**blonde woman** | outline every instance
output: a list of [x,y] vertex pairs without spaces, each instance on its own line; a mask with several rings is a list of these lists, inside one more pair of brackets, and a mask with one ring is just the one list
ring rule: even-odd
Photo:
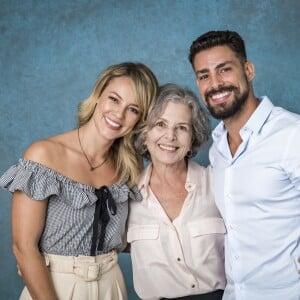
[[145,120],[156,96],[157,81],[151,70],[143,64],[127,62],[108,67],[101,75],[90,96],[78,106],[78,128],[34,143],[27,149],[18,163],[7,170],[0,180],[0,185],[12,193],[12,229],[13,249],[20,272],[26,285],[19,299],[102,299],[127,299],[123,277],[117,262],[117,255],[126,245],[124,234],[128,210],[128,199],[137,199],[138,195],[133,184],[142,167],[140,159],[132,146],[134,137]]

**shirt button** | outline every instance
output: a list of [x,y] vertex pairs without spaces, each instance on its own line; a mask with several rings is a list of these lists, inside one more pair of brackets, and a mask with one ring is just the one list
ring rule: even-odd
[[191,288],[195,288],[195,284],[193,284],[192,283]]
[[234,256],[235,260],[238,260],[240,258],[238,257],[240,256],[236,255]]
[[179,262],[182,260],[178,257],[177,260]]

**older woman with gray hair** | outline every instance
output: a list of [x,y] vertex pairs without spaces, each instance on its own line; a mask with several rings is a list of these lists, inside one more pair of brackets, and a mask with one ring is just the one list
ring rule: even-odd
[[191,159],[208,140],[210,135],[210,127],[206,112],[199,104],[197,96],[189,90],[174,84],[166,84],[160,88],[156,104],[148,116],[147,124],[136,139],[136,147],[150,162],[139,178],[138,187],[144,199],[140,202],[132,201],[130,205],[127,240],[131,245],[131,254],[133,270],[134,287],[139,297],[143,299],[196,299],[221,300],[225,284],[223,242],[225,231],[225,226],[214,201],[211,184],[211,168],[201,166]]

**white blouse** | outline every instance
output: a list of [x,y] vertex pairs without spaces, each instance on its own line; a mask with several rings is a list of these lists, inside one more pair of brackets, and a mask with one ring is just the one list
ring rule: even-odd
[[134,287],[139,297],[143,299],[158,299],[162,297],[171,298],[211,292],[218,289],[224,289],[225,285],[224,262],[224,235],[226,231],[224,223],[215,204],[211,188],[211,167],[205,168],[189,160],[187,178],[185,186],[188,193],[178,218],[171,221],[149,187],[149,181],[152,168],[151,163],[141,175],[139,182],[139,188],[143,198],[142,202],[130,201],[127,242],[131,243],[131,255],[133,270]]

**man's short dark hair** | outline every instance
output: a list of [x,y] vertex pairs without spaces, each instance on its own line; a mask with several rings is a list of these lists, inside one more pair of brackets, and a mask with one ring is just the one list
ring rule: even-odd
[[231,31],[210,31],[200,36],[195,40],[193,42],[190,48],[189,56],[189,60],[193,67],[195,55],[201,51],[212,48],[218,46],[222,46],[226,45],[236,54],[238,58],[242,60],[243,62],[247,60],[246,48],[243,40],[241,36],[237,32]]

